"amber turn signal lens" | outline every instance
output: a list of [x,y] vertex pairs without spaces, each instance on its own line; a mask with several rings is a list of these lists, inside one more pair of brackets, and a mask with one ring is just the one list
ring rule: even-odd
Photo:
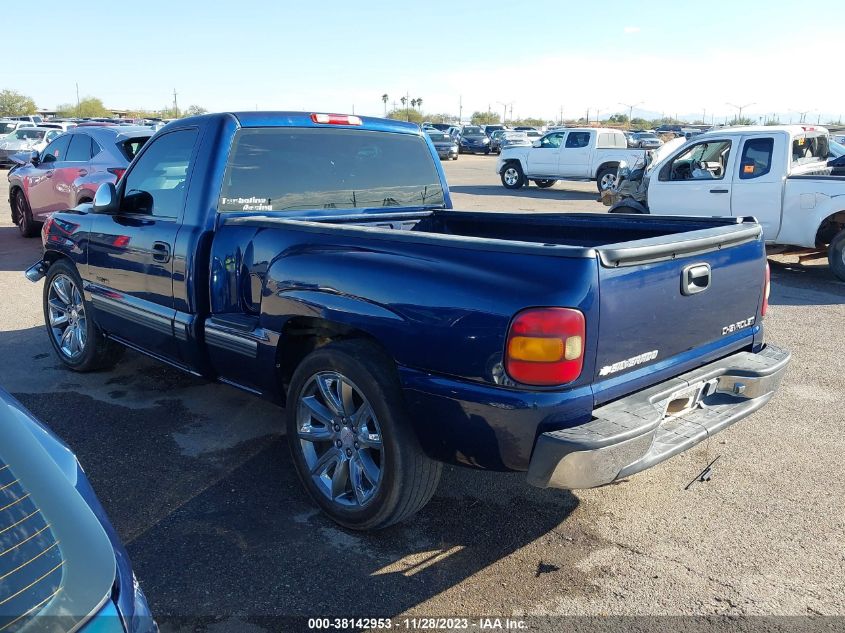
[[510,358],[517,360],[539,362],[553,362],[561,360],[564,355],[564,344],[562,340],[558,338],[549,338],[518,336],[515,336],[510,339],[508,353]]

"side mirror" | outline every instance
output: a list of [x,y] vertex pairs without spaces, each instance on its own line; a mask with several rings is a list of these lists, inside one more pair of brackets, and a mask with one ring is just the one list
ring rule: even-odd
[[532,142],[532,146],[533,148],[537,148],[541,147],[541,142],[540,140],[536,140]]
[[106,182],[100,185],[95,194],[92,210],[95,213],[105,213],[103,214],[115,213],[118,209],[118,199],[115,184]]
[[40,156],[38,152],[33,150],[30,154],[29,162],[34,166],[37,166],[40,162]]

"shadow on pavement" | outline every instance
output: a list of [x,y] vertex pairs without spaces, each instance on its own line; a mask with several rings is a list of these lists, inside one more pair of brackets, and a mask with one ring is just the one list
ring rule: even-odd
[[779,261],[769,258],[772,284],[771,288],[770,305],[792,305],[796,306],[811,305],[836,305],[845,304],[845,283],[837,279],[828,265],[817,264],[811,265]]
[[[23,238],[16,226],[2,226],[0,230],[0,271],[23,271],[41,258],[42,246],[39,238]],[[26,281],[22,274],[21,280]]]
[[[80,374],[64,369],[54,355],[43,327],[0,333],[0,354],[16,361],[0,368],[0,382],[73,448],[132,557],[135,571],[157,617],[197,617],[231,614],[247,616],[396,616],[453,589],[458,597],[438,607],[458,615],[471,607],[461,607],[460,596],[465,590],[473,603],[491,582],[500,592],[541,595],[550,575],[574,589],[585,584],[576,564],[585,551],[561,533],[563,523],[579,503],[570,492],[532,489],[522,475],[446,468],[437,493],[427,507],[404,523],[376,533],[357,533],[338,527],[318,511],[300,485],[283,436],[283,410],[224,386],[197,379],[130,352],[112,371]],[[554,548],[539,556],[523,549],[538,539]],[[508,574],[478,573],[508,558]],[[496,603],[493,612],[507,607]]]

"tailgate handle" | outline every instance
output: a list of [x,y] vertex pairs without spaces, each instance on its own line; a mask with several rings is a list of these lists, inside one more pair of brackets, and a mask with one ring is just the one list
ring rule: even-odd
[[711,266],[705,262],[684,267],[682,271],[681,287],[681,291],[683,295],[687,296],[699,293],[706,290],[710,287],[711,279]]

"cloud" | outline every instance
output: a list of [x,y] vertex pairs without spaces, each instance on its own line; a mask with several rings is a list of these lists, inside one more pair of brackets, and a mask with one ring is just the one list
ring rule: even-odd
[[639,33],[641,29],[637,26],[626,26],[622,29],[624,33],[629,34]]

